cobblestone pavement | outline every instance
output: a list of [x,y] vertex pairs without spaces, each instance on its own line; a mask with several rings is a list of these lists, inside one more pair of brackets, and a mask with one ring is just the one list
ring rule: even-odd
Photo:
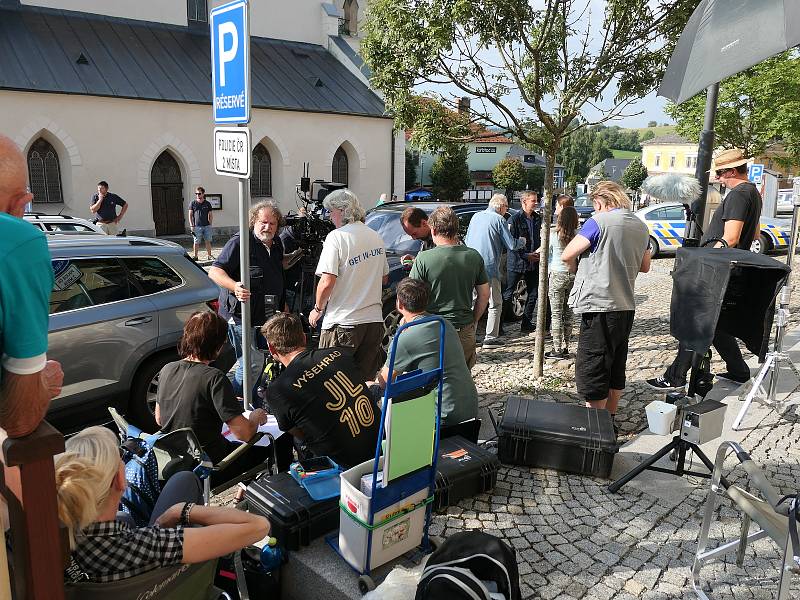
[[[540,469],[502,465],[495,491],[463,502],[434,517],[432,533],[446,536],[463,529],[481,529],[503,537],[517,549],[524,598],[606,600],[692,598],[690,574],[707,486],[700,482],[687,499],[678,502],[645,493],[627,486],[617,494],[608,493],[606,480]],[[645,405],[660,396],[644,384],[644,380],[661,373],[674,354],[676,342],[668,333],[672,259],[658,259],[649,274],[640,275],[636,288],[637,312],[628,356],[628,385],[620,405],[618,419],[623,437],[631,437],[646,428]],[[501,413],[506,394],[546,395],[557,401],[576,402],[573,360],[547,362],[544,378],[535,381],[531,361],[533,337],[509,334],[507,346],[482,353],[473,371],[481,396],[481,405]],[[703,574],[714,582],[713,593],[716,598],[775,598],[778,552],[771,542],[761,541],[748,548],[743,568],[736,567],[732,553],[723,562],[705,567]],[[757,463],[764,467],[775,485],[787,493],[796,490],[800,465],[800,424],[790,416],[790,420],[770,429],[754,429],[742,443]],[[739,532],[738,512],[724,506],[720,525],[711,529],[710,548],[723,533],[729,539]],[[796,575],[791,597],[800,597],[800,577]],[[791,305],[800,307],[800,295],[794,294]]]

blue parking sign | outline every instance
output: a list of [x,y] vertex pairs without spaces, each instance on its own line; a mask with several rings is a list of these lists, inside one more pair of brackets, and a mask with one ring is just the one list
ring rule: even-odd
[[250,45],[247,0],[237,0],[212,9],[210,16],[212,71],[212,100],[215,123],[248,123],[250,119],[250,72],[249,57]]
[[761,184],[763,179],[764,168],[764,164],[751,164],[748,168],[748,179],[755,184]]

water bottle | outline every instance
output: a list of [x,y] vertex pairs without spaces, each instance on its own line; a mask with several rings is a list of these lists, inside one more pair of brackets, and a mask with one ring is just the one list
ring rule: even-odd
[[283,561],[283,551],[277,544],[276,538],[270,537],[262,549],[261,554],[261,564],[264,571],[271,572],[279,569]]

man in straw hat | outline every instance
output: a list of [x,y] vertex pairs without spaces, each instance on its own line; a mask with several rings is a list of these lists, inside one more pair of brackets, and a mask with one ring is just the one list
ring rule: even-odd
[[[711,240],[723,240],[728,247],[749,249],[760,229],[761,197],[755,185],[748,181],[748,158],[741,149],[728,149],[720,152],[714,160],[712,166],[712,178],[725,186],[729,191],[715,212],[708,227],[701,240],[701,245]],[[717,330],[712,344],[726,364],[726,372],[715,375],[720,378],[742,385],[750,379],[750,370],[743,358],[736,339],[730,334]],[[663,376],[647,380],[650,386],[659,390],[670,390],[682,388],[686,385],[686,376],[691,366],[693,352],[679,347],[678,355]],[[718,241],[713,245],[718,248],[724,244]]]

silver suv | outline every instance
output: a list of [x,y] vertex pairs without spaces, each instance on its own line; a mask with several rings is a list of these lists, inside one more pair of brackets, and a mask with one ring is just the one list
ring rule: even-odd
[[50,215],[42,213],[31,212],[24,214],[24,219],[46,233],[56,232],[71,233],[75,232],[87,234],[93,233],[104,234],[101,228],[92,222],[82,218],[65,215]]
[[[47,237],[56,282],[50,300],[49,340],[48,357],[60,361],[65,374],[63,391],[52,403],[47,419],[65,431],[107,418],[105,407],[114,403],[134,422],[145,430],[155,431],[156,427],[152,412],[159,371],[166,363],[177,359],[176,345],[181,335],[185,320],[196,310],[217,309],[218,288],[180,246],[171,242],[145,238],[54,234]],[[226,352],[220,368],[226,371],[232,365],[231,352]]]

